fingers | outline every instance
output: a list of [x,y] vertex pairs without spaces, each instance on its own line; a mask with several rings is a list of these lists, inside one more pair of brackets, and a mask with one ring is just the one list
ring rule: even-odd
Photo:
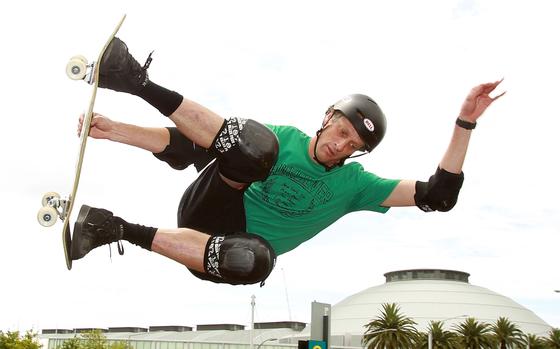
[[480,97],[484,95],[491,99],[493,101],[501,97],[505,94],[505,91],[493,98],[488,95],[495,90],[498,85],[500,85],[504,78],[501,79],[494,82],[492,82],[481,84],[473,88],[471,91],[470,97],[474,97],[476,98]]
[[[85,116],[85,115],[86,114],[82,113],[79,118],[77,130],[77,134],[80,138],[83,127]],[[93,113],[92,116],[90,123],[90,129],[96,125],[98,120],[98,119],[101,115],[97,113]]]
[[490,99],[492,99],[492,102],[496,100],[504,95],[505,95],[506,91],[503,92],[497,96]]
[[493,91],[504,79],[505,78],[503,78],[499,80],[494,82],[483,84],[485,86],[484,91],[488,93]]
[[467,98],[473,100],[479,97],[480,95],[489,93],[490,91],[494,89],[493,84],[495,83],[485,83],[476,86],[472,88]]
[[85,117],[84,113],[82,113],[79,118],[77,130],[77,136],[80,137],[82,128],[83,128],[83,124],[84,118]]
[[[494,91],[497,86],[505,79],[503,78],[499,80],[493,83],[492,83],[487,92],[488,94],[493,91]],[[507,91],[505,91],[500,94],[494,97],[490,97],[492,101],[494,101],[503,96],[506,92]]]

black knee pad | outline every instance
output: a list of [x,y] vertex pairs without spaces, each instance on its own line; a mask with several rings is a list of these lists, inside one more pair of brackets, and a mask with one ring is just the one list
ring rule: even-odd
[[416,182],[416,192],[414,197],[416,205],[422,210],[426,212],[439,211],[446,212],[452,209],[456,204],[461,187],[464,180],[464,173],[456,174],[446,171],[438,167],[434,175],[432,175],[427,183],[419,181]]
[[224,236],[212,236],[207,244],[204,263],[206,272],[211,275],[231,284],[253,284],[259,282],[263,282],[271,272],[275,264],[276,256],[272,248],[267,241],[256,235],[245,233],[237,233]]
[[279,146],[276,135],[269,129],[265,126],[253,120],[249,119],[232,118],[225,121],[220,131],[214,140],[213,145],[213,149],[217,151],[220,173],[229,179],[243,183],[249,183],[266,179],[278,156]]

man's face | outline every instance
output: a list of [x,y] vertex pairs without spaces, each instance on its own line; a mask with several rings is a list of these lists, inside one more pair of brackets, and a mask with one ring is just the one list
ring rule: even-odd
[[365,145],[352,125],[346,117],[340,116],[342,117],[331,117],[325,126],[318,140],[316,151],[317,158],[323,163],[329,166],[335,165],[355,152],[363,149]]

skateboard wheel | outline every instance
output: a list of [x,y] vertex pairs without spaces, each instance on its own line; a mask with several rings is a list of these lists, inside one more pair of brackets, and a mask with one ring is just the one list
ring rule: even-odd
[[87,62],[83,56],[76,56],[71,58],[69,62],[67,63],[66,68],[66,73],[69,78],[73,80],[81,80],[86,76]]
[[45,206],[40,209],[37,215],[37,217],[39,224],[45,227],[49,227],[55,224],[57,220],[58,214],[57,210],[54,208],[50,206]]
[[86,66],[87,64],[87,60],[85,56],[81,55],[76,55],[72,57],[71,56],[70,61],[74,60],[78,60],[82,61]]
[[49,202],[50,201],[55,198],[59,200],[60,196],[58,193],[54,192],[48,192],[44,194],[41,201],[42,206],[48,206]]

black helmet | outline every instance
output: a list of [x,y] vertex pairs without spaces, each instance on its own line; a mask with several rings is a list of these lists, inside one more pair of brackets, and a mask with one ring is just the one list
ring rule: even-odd
[[361,94],[352,94],[342,99],[333,105],[329,110],[336,110],[342,112],[346,118],[350,121],[362,140],[364,141],[366,150],[370,152],[380,143],[384,136],[386,131],[386,119],[384,114],[376,102],[368,96]]

